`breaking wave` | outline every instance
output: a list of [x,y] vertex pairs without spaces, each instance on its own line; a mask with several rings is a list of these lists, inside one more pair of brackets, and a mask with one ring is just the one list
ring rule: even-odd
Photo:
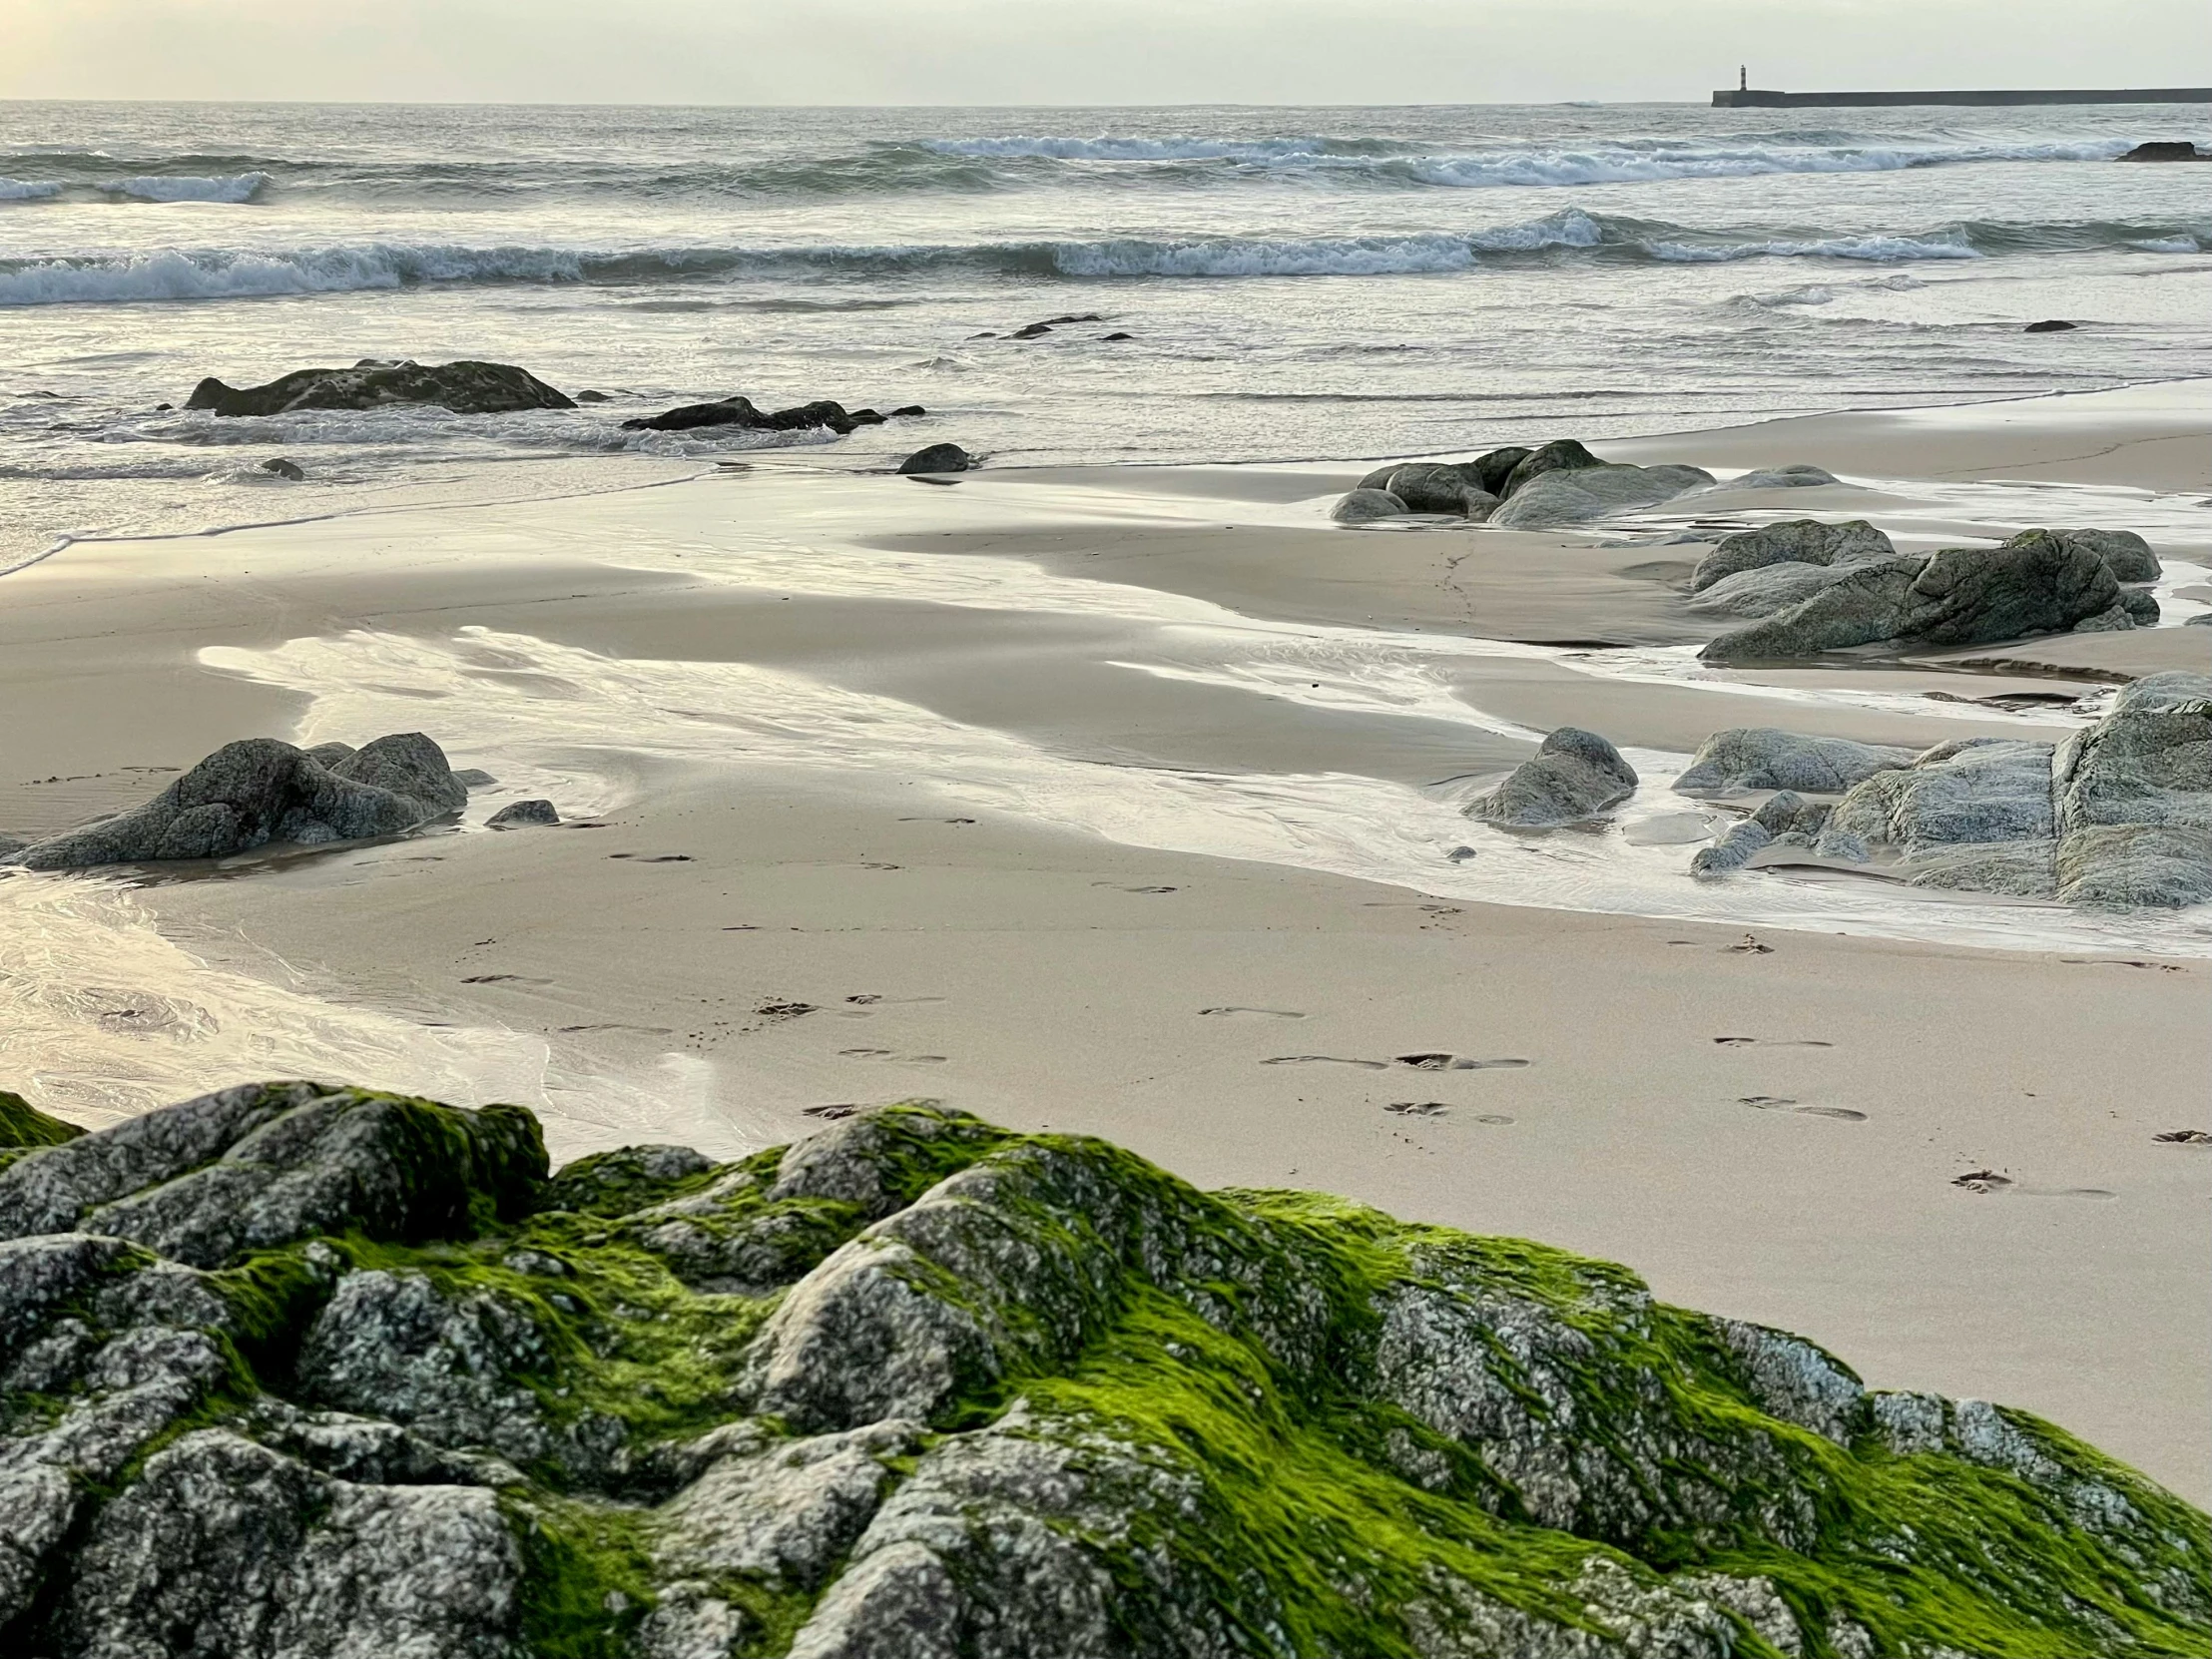
[[19,202],[51,199],[61,193],[63,186],[57,181],[28,181],[0,178],[0,202]]
[[1086,279],[1412,275],[1466,272],[1514,259],[1580,257],[1620,263],[1699,264],[1779,259],[1894,264],[2102,249],[2165,253],[2196,252],[2212,227],[2076,223],[2056,225],[1965,223],[1913,232],[1817,233],[1694,228],[1567,210],[1540,219],[1472,232],[1302,238],[1213,237],[980,243],[605,249],[379,243],[284,250],[165,250],[143,255],[0,261],[0,307],[56,303],[194,300],[384,289],[430,283],[655,284],[724,280],[751,276],[883,277],[932,272],[975,272],[1036,278]]
[[150,203],[207,203],[240,204],[252,201],[272,180],[268,173],[254,172],[225,177],[208,177],[149,175],[102,183],[99,188],[111,193]]

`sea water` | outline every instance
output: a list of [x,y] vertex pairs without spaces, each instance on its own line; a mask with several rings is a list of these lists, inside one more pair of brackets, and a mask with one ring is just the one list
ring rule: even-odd
[[[1432,452],[1564,435],[1598,438],[1820,409],[1930,403],[2212,373],[2212,205],[2199,169],[2115,164],[2138,141],[2201,136],[2202,109],[2143,106],[1971,110],[1748,111],[1672,105],[1351,109],[822,110],[10,104],[0,120],[0,569],[73,535],[176,531],[309,515],[375,500],[488,499],[617,486],[766,442],[827,444],[827,434],[634,433],[621,422],[672,403],[742,393],[767,407],[814,398],[932,412],[834,444],[855,465],[949,438],[1004,462],[1301,459]],[[467,418],[421,408],[231,421],[181,408],[204,374],[243,384],[368,356],[515,361],[565,389],[610,394],[575,410]],[[293,485],[259,470],[281,453],[309,473]],[[2046,315],[2085,323],[2074,333],[2022,333]],[[1078,316],[1024,341],[1019,326]]]

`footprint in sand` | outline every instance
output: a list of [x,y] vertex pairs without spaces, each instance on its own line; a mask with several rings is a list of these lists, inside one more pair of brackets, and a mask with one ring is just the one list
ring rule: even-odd
[[757,1015],[772,1021],[781,1022],[800,1017],[817,1010],[814,1005],[798,1001],[764,1003],[754,1010]]
[[673,1028],[611,1022],[574,1025],[558,1028],[559,1034],[577,1034],[604,1031],[628,1031],[650,1035],[672,1035]]
[[620,860],[632,860],[647,863],[663,863],[689,861],[694,861],[692,855],[682,854],[646,854],[631,852],[619,852],[606,855],[611,859]]
[[2179,1145],[2212,1145],[2212,1133],[2194,1129],[2183,1129],[2153,1134],[2152,1140],[2157,1143]]
[[1393,1063],[1424,1071],[1501,1069],[1520,1069],[1531,1065],[1528,1060],[1517,1058],[1474,1059],[1443,1053],[1422,1052],[1397,1056],[1391,1061],[1309,1054],[1271,1057],[1260,1063],[1272,1065],[1319,1063],[1348,1065],[1362,1068],[1383,1070]]
[[902,1064],[930,1064],[945,1063],[947,1056],[932,1054],[915,1054],[901,1055],[892,1050],[862,1047],[838,1051],[841,1057],[881,1060]]
[[510,973],[492,973],[465,977],[459,981],[465,984],[515,983],[540,986],[552,984],[553,980]]
[[1832,1048],[1836,1045],[1830,1041],[1815,1039],[1764,1039],[1751,1036],[1726,1035],[1713,1038],[1713,1043],[1724,1046],[1758,1046]]
[[[1383,1109],[1392,1114],[1430,1118],[1442,1116],[1452,1110],[1448,1103],[1430,1101],[1426,1102],[1394,1102],[1386,1104]],[[1496,1113],[1481,1113],[1471,1115],[1471,1121],[1488,1125],[1510,1125],[1516,1121],[1512,1116]]]
[[1172,885],[1126,885],[1110,881],[1101,880],[1091,883],[1096,887],[1103,887],[1128,893],[1156,895],[1177,892],[1179,888]]
[[1794,1098],[1759,1095],[1739,1097],[1739,1103],[1760,1110],[1786,1111],[1799,1115],[1807,1115],[1854,1122],[1866,1122],[1869,1114],[1853,1109],[1840,1107],[1799,1104]]
[[2123,967],[2141,970],[2151,970],[2171,973],[2184,971],[2180,964],[2139,959],[2064,957],[2061,962],[2071,965],[2098,965]]
[[2088,1187],[2056,1188],[2025,1185],[1993,1170],[1984,1169],[1969,1172],[1953,1178],[1950,1185],[1980,1195],[2013,1194],[2021,1196],[2109,1200],[2118,1196],[2112,1190]]
[[1225,1005],[1199,1009],[1199,1015],[1238,1018],[1301,1019],[1307,1017],[1303,1012],[1287,1010],[1231,1005]]

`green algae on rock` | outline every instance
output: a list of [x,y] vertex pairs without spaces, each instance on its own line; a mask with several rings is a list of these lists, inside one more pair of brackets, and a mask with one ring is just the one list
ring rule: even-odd
[[856,1115],[802,1143],[719,1166],[683,1147],[628,1148],[547,1172],[535,1121],[515,1107],[471,1112],[369,1091],[290,1083],[234,1089],[15,1157],[0,1190],[0,1637],[34,1655],[347,1655],[1076,1659],[1099,1655],[1737,1659],[2201,1654],[2212,1651],[2212,1521],[2046,1423],[1984,1402],[1870,1390],[1832,1356],[1783,1333],[1659,1305],[1629,1271],[1532,1244],[1417,1226],[1313,1193],[1197,1190],[1106,1142],[1020,1134],[920,1103]]

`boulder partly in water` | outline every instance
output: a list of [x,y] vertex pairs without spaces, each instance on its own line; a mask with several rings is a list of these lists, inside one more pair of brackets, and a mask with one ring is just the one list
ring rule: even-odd
[[980,460],[955,443],[945,442],[927,446],[903,459],[895,470],[902,475],[929,475],[954,473],[972,470],[981,465]]
[[1910,765],[1915,753],[1908,749],[1868,745],[1841,738],[1805,736],[1774,728],[1738,728],[1714,733],[1702,744],[1673,787],[1680,793],[1701,796],[1724,796],[1771,790],[1821,795],[1842,794],[1878,772]]
[[884,424],[888,419],[922,414],[918,405],[894,410],[888,416],[871,408],[848,409],[833,400],[821,399],[779,410],[762,411],[746,396],[735,395],[723,399],[679,406],[656,415],[632,418],[621,423],[625,430],[685,431],[719,427],[777,431],[829,430],[842,436],[864,426]]
[[1897,550],[1887,535],[1864,519],[1835,522],[1797,518],[1727,535],[1699,561],[1690,582],[1692,592],[1701,592],[1722,579],[1749,570],[1784,564],[1800,564],[1824,567],[1876,561],[1894,556]]
[[[806,1142],[718,1165],[683,1148],[634,1148],[587,1157],[549,1181],[531,1116],[308,1084],[245,1085],[18,1158],[0,1172],[0,1466],[8,1469],[0,1622],[24,1652],[74,1659],[111,1655],[723,1656],[1230,1659],[1272,1631],[1266,1652],[1596,1659],[1955,1652],[2088,1653],[2119,1659],[2200,1651],[2212,1633],[2212,1520],[2035,1417],[1977,1401],[1870,1389],[1838,1359],[1787,1333],[1662,1305],[1630,1271],[1537,1245],[1413,1225],[1316,1192],[1201,1191],[1102,1140],[1013,1134],[954,1111],[907,1104],[858,1113]],[[754,1283],[694,1282],[700,1244],[754,1261]]]
[[2102,553],[2084,541],[2033,529],[1992,548],[1946,548],[1929,555],[1905,554],[1853,563],[1841,576],[1796,604],[1711,642],[1700,654],[1708,662],[1786,661],[1864,645],[1894,642],[1936,646],[1971,646],[2064,631],[2102,617],[2097,626],[2134,626],[2128,598]]
[[138,809],[25,845],[3,861],[33,869],[67,869],[115,863],[222,857],[276,841],[305,844],[401,834],[458,812],[467,804],[467,788],[455,779],[441,749],[423,733],[382,737],[356,751],[335,744],[310,753],[275,739],[249,739],[227,745],[173,781],[164,791]]
[[1563,726],[1547,736],[1532,759],[1521,765],[1498,786],[1467,804],[1465,816],[1513,828],[1546,828],[1587,821],[1628,799],[1639,783],[1638,776],[1613,745],[1597,734]]
[[574,400],[517,366],[470,360],[435,365],[367,359],[350,368],[310,368],[295,370],[260,387],[235,388],[212,376],[201,381],[185,406],[225,417],[271,416],[304,410],[359,410],[406,404],[440,406],[464,415],[576,407]]
[[1536,528],[1590,522],[1615,513],[1660,505],[1686,492],[1713,483],[1712,475],[1700,468],[1676,465],[1643,467],[1602,463],[1593,466],[1551,469],[1517,483],[1508,498],[1488,515],[1492,524],[1509,528]]
[[1361,523],[1405,516],[1409,511],[1407,503],[1385,489],[1361,487],[1347,493],[1332,506],[1330,517],[1338,523]]

